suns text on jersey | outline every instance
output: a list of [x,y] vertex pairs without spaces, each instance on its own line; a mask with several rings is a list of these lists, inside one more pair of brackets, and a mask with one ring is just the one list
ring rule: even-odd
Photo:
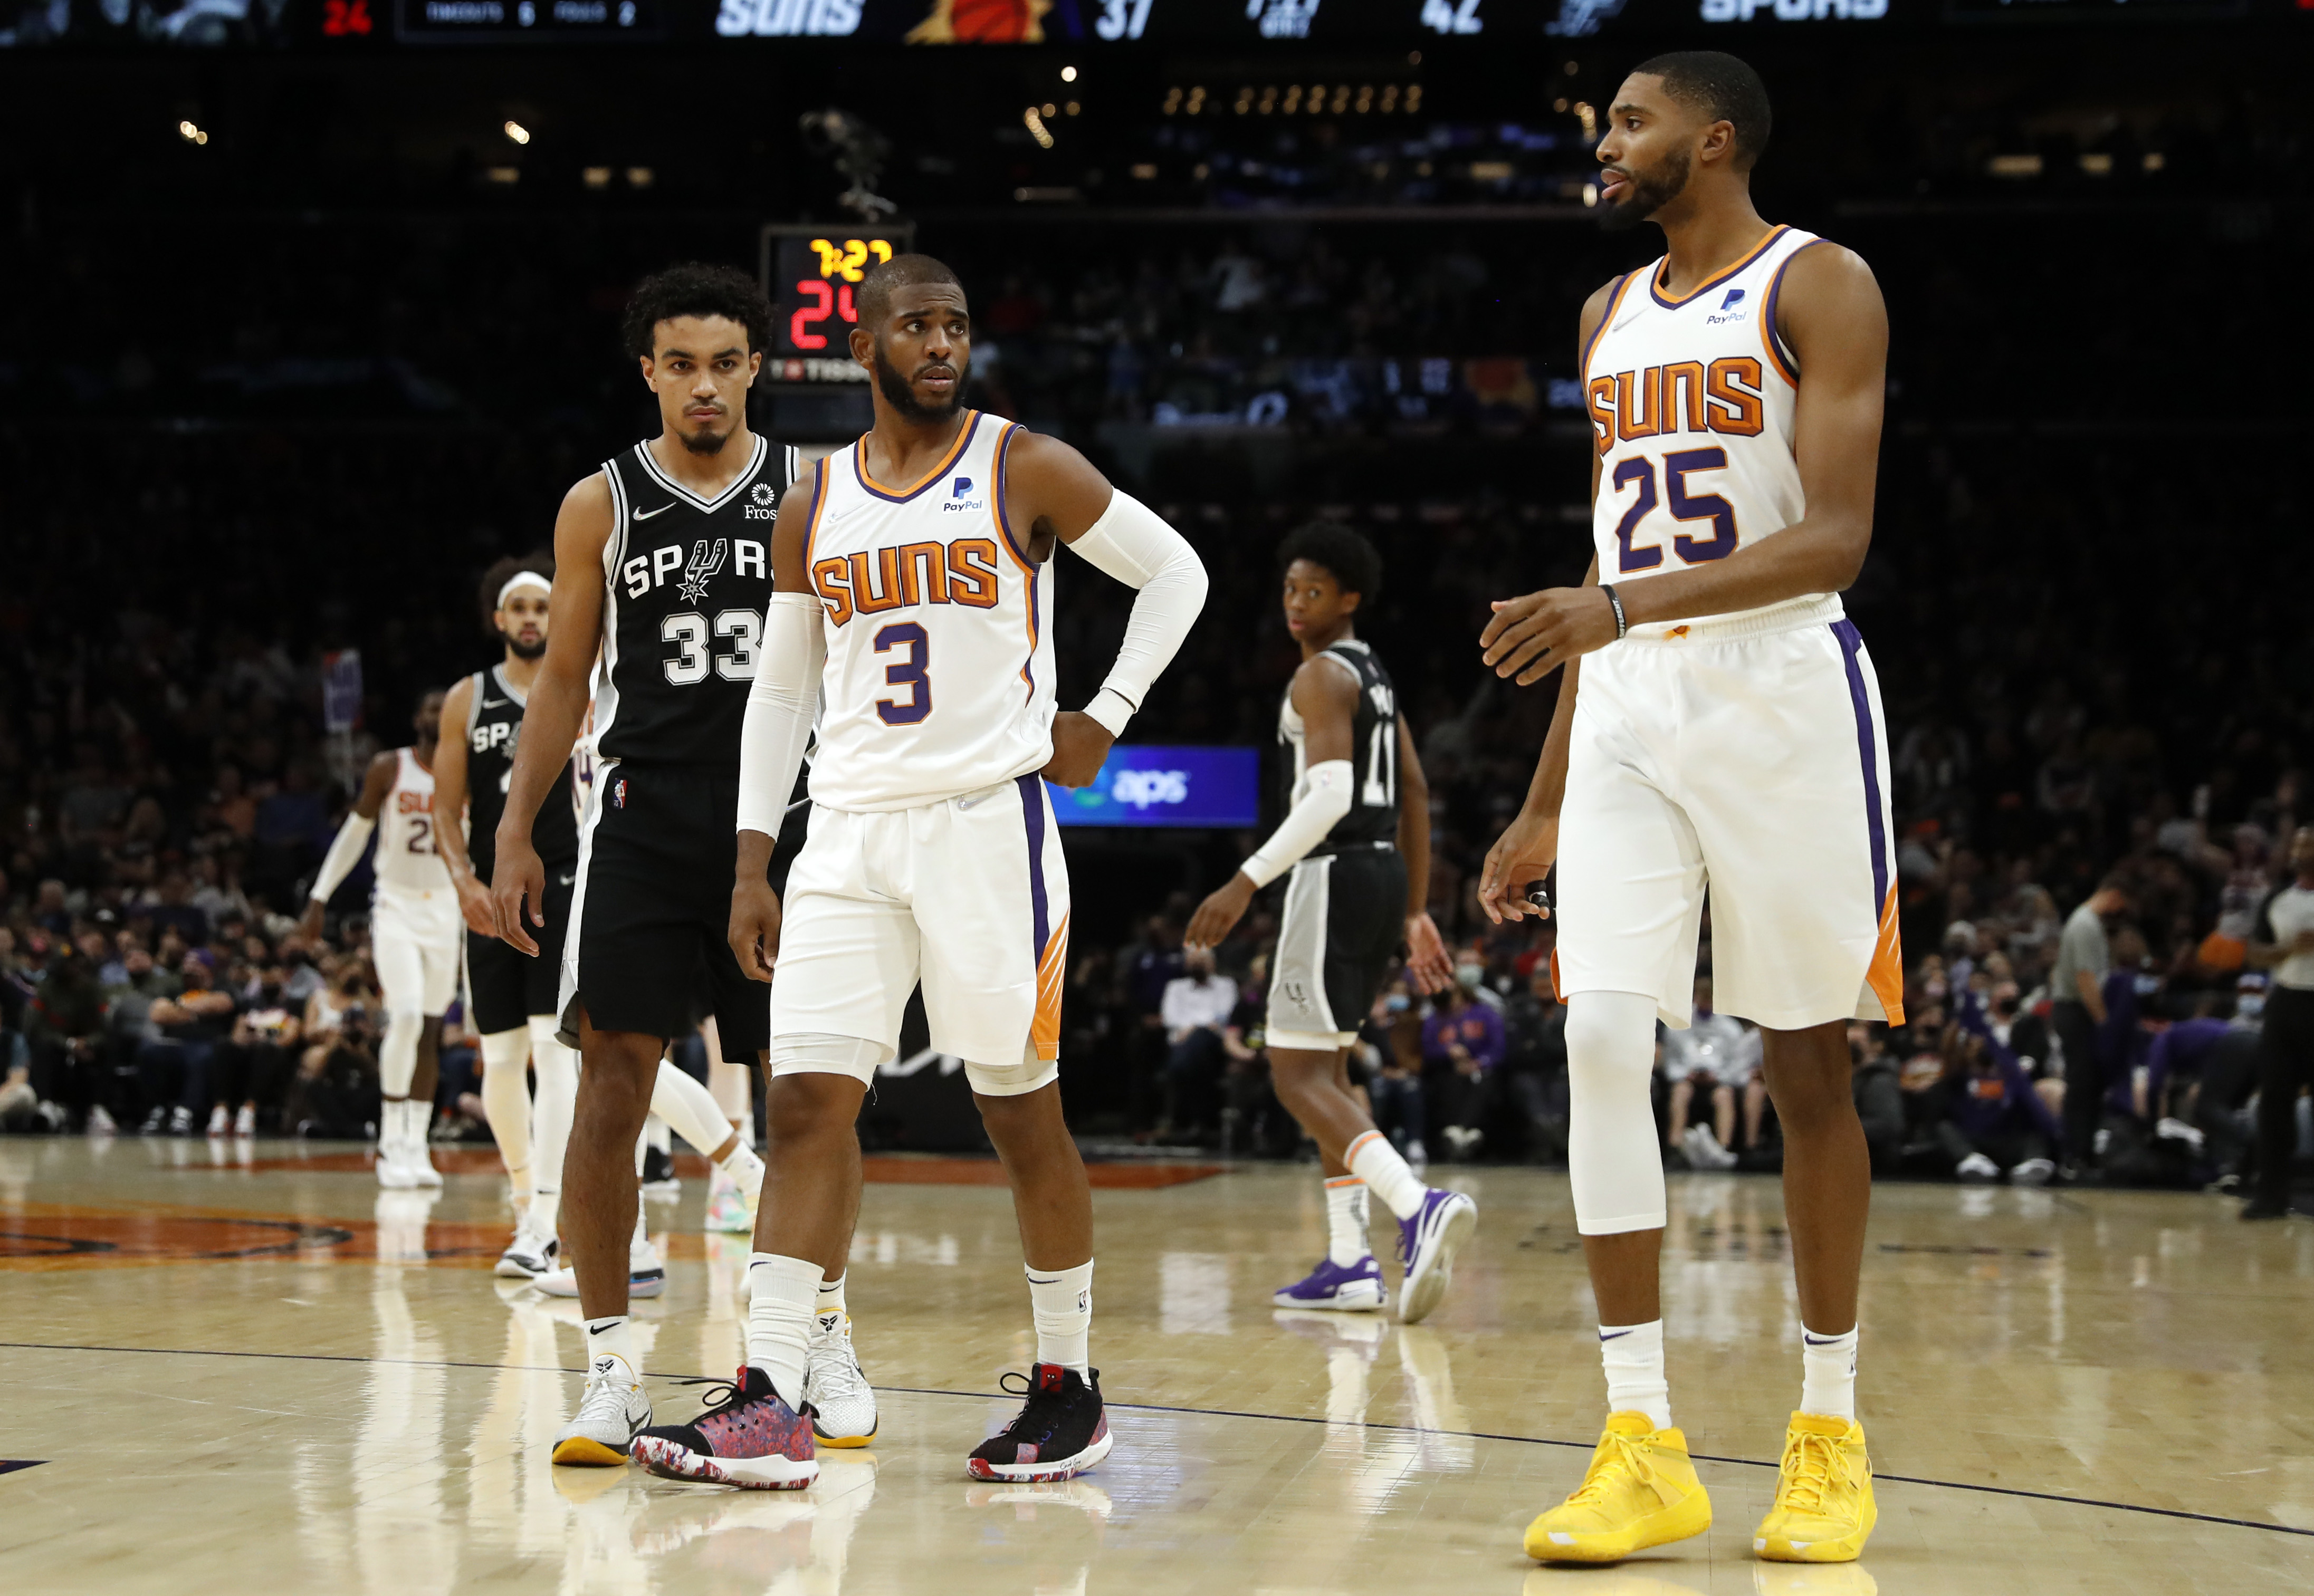
[[928,604],[958,604],[990,609],[999,603],[999,551],[994,539],[963,538],[949,542],[921,542],[817,560],[811,569],[812,580],[834,625],[843,626],[856,614],[872,614]]
[[1593,377],[1587,385],[1587,403],[1598,452],[1603,454],[1617,442],[1686,431],[1753,436],[1764,430],[1763,367],[1758,357],[1726,357],[1705,365],[1696,361],[1678,362]]

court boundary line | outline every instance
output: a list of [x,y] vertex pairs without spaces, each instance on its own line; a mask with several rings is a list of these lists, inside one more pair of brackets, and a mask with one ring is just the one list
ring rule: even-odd
[[[36,1350],[275,1360],[580,1375],[584,1370],[473,1361],[382,1358],[358,1354],[119,1346],[0,1341],[0,1350]],[[1994,1486],[1873,1471],[1876,1480],[2180,1520],[2313,1539],[2314,1530],[2177,1509]],[[1587,1451],[1595,1443],[1502,1433],[1445,1430],[1361,1419],[1360,1428],[1400,1433],[1474,1439]],[[1332,1425],[1339,1421],[1320,1417],[1143,1403],[1110,1403],[1119,1410],[1236,1418],[1309,1425]],[[892,1393],[984,1400],[1007,1400],[1007,1393],[883,1386],[876,1389]],[[1778,1469],[1780,1462],[1698,1452],[1692,1460],[1761,1468]],[[648,1370],[644,1377],[668,1380],[696,1378]]]

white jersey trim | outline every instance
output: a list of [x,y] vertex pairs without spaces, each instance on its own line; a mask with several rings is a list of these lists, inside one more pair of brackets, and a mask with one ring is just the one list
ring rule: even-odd
[[648,441],[636,445],[634,451],[650,480],[701,511],[713,512],[730,501],[758,474],[768,450],[767,441],[762,434],[752,435],[754,446],[748,464],[714,500],[708,500],[667,475],[658,463]]

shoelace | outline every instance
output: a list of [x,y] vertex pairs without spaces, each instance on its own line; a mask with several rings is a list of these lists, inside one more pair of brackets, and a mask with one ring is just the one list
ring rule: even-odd
[[1835,1472],[1843,1472],[1836,1442],[1830,1437],[1803,1432],[1788,1435],[1779,1471],[1788,1484],[1781,1494],[1783,1505],[1791,1511],[1820,1513],[1832,1489]]
[[868,1385],[848,1336],[839,1332],[827,1334],[825,1341],[834,1344],[834,1354],[824,1362],[816,1361],[812,1372],[815,1385],[827,1397],[838,1398],[858,1396],[868,1390]]
[[1598,1505],[1612,1489],[1610,1478],[1618,1462],[1642,1485],[1653,1488],[1656,1474],[1644,1450],[1632,1438],[1610,1431],[1603,1442],[1612,1446],[1614,1454],[1592,1470],[1576,1493],[1569,1499],[1568,1505]]
[[616,1417],[622,1423],[626,1422],[627,1389],[620,1381],[607,1375],[591,1373],[576,1417],[582,1423],[591,1417]]
[[[1047,1436],[1056,1426],[1056,1410],[1063,1406],[1065,1397],[1061,1389],[1047,1390],[1037,1385],[1030,1376],[1013,1370],[1000,1377],[1000,1389],[1009,1394],[1020,1395],[1026,1398],[1022,1410],[1007,1427],[1004,1434],[1026,1433],[1033,1437]],[[1015,1380],[1021,1382],[1018,1387],[1009,1383]]]

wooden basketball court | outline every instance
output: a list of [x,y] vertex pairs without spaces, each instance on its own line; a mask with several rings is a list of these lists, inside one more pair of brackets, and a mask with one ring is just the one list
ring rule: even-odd
[[[2314,1583],[2314,1224],[2240,1225],[2232,1204],[2197,1195],[1880,1186],[1865,1274],[1860,1401],[1879,1474],[1880,1525],[1861,1565],[1814,1568],[1759,1564],[1749,1554],[1800,1371],[1778,1186],[1748,1177],[1674,1176],[1665,1289],[1674,1398],[1718,1513],[1711,1535],[1606,1569],[1538,1569],[1519,1550],[1524,1525],[1577,1482],[1603,1414],[1590,1307],[1563,1175],[1490,1168],[1450,1177],[1482,1204],[1481,1229],[1444,1307],[1427,1323],[1275,1312],[1268,1298],[1322,1250],[1320,1190],[1306,1169],[1102,1167],[1094,1345],[1118,1445],[1096,1472],[1060,1486],[976,1485],[961,1459],[1018,1405],[996,1382],[1030,1360],[1032,1336],[1008,1197],[984,1166],[941,1160],[872,1169],[849,1286],[862,1361],[882,1395],[883,1434],[871,1451],[826,1455],[821,1483],[803,1494],[730,1492],[546,1463],[546,1443],[579,1389],[577,1310],[489,1273],[508,1232],[502,1182],[479,1160],[438,1196],[377,1190],[358,1151],[129,1139],[0,1142],[0,1591],[411,1596],[422,1592],[1143,1592],[1862,1593],[1905,1596],[2299,1591]],[[673,1277],[666,1296],[638,1306],[639,1341],[661,1420],[688,1417],[698,1398],[674,1378],[727,1375],[740,1358],[746,1239],[699,1234],[703,1180],[651,1209]]]

